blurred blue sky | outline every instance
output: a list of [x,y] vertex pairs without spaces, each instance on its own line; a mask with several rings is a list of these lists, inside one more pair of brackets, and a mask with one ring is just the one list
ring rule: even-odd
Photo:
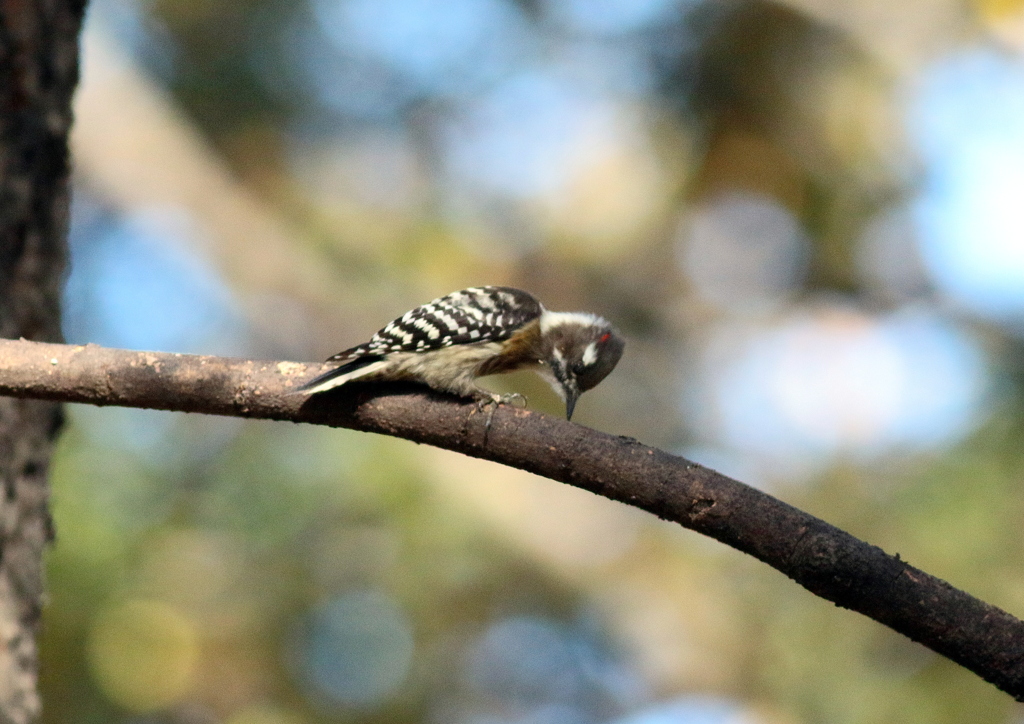
[[347,590],[311,614],[294,639],[295,650],[292,655],[299,678],[306,686],[312,698],[340,708],[373,709],[393,694],[404,683],[412,663],[414,648],[414,633],[411,622],[399,602],[383,592],[375,590]]
[[644,29],[654,24],[668,20],[683,9],[696,4],[700,0],[544,0],[541,4],[554,19],[567,28],[582,34],[591,34],[599,36],[618,36]]
[[409,81],[418,93],[465,93],[467,89],[478,88],[508,72],[528,53],[529,31],[516,6],[503,0],[351,0],[345,3],[334,0],[314,0],[312,6],[319,25],[338,53],[366,63],[379,62],[397,75]]
[[574,83],[573,79],[549,72],[525,72],[507,79],[468,104],[463,114],[446,128],[445,143],[449,166],[456,181],[465,187],[485,190],[515,198],[534,198],[558,192],[575,172],[574,156],[578,151],[577,143],[585,134],[588,125],[607,124],[611,109],[608,101]]
[[69,343],[91,343],[132,349],[241,356],[247,348],[247,324],[224,282],[205,259],[196,252],[201,231],[184,208],[148,208],[119,213],[103,208],[82,190],[75,198],[70,239],[72,264],[65,290],[64,334]]
[[701,428],[711,431],[711,444],[719,444],[771,471],[775,479],[819,473],[838,458],[867,461],[882,455],[937,448],[957,441],[982,419],[989,393],[988,367],[979,346],[966,331],[928,310],[907,309],[879,318],[842,305],[822,305],[792,312],[771,325],[723,329],[708,348],[698,380],[685,394],[687,410],[705,423]]
[[945,59],[926,70],[911,107],[909,128],[923,158],[925,177],[921,196],[915,207],[923,256],[937,286],[961,306],[979,315],[1024,331],[1024,124],[1024,64],[1020,57],[977,47]]
[[729,700],[707,696],[692,695],[679,697],[673,700],[658,703],[643,709],[639,712],[614,721],[610,724],[757,724],[759,719]]

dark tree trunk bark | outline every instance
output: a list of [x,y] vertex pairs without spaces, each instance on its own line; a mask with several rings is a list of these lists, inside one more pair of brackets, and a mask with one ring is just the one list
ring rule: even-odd
[[[60,342],[60,287],[65,264],[68,209],[68,133],[71,123],[71,99],[78,75],[78,36],[85,0],[0,0],[0,337]],[[37,720],[39,713],[37,635],[43,596],[42,552],[53,533],[48,510],[47,472],[54,441],[61,425],[61,407],[56,403],[0,398],[0,723],[23,724]]]

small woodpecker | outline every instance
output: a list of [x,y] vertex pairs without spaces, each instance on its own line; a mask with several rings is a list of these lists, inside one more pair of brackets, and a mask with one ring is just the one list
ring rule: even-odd
[[476,378],[531,367],[544,377],[565,402],[567,419],[571,419],[579,395],[600,383],[616,367],[624,348],[624,339],[605,319],[586,312],[550,312],[529,293],[509,287],[486,286],[463,289],[416,308],[385,326],[367,342],[332,356],[328,361],[339,365],[302,386],[300,390],[314,395],[354,381],[412,381],[424,383],[434,389],[487,403],[507,403],[521,395],[497,395],[476,385]]

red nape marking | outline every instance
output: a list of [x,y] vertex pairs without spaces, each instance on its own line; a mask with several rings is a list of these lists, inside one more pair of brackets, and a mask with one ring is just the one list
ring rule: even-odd
[[610,339],[611,335],[610,333],[606,333],[600,338],[599,343],[604,343],[608,341]]

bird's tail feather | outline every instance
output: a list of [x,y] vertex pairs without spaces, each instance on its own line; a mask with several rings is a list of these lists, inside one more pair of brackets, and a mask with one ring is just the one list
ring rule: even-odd
[[366,377],[376,372],[386,364],[381,356],[363,356],[338,366],[302,385],[295,391],[311,394],[323,392],[345,384],[348,382]]

